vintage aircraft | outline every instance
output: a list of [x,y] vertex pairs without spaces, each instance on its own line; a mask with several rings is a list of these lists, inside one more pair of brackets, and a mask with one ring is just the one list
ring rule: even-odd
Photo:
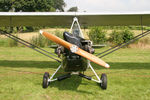
[[[57,59],[54,59],[62,64],[58,67],[52,76],[50,77],[48,72],[45,72],[44,76],[43,77],[43,88],[47,88],[50,83],[57,80],[59,81],[68,78],[73,74],[79,75],[81,77],[97,82],[102,89],[106,89],[107,87],[107,78],[106,74],[102,74],[100,79],[94,70],[90,63],[91,62],[93,62],[97,64],[106,68],[109,68],[110,66],[98,57],[94,55],[93,56],[94,50],[92,47],[92,42],[89,40],[85,40],[83,34],[81,30],[80,25],[85,26],[102,26],[107,25],[111,26],[132,25],[142,25],[140,26],[150,25],[150,12],[126,13],[85,13],[70,12],[72,13],[64,12],[0,12],[0,26],[11,26],[9,27],[16,26],[53,26],[51,27],[58,26],[65,26],[67,27],[72,23],[71,27],[69,32],[64,32],[63,34],[64,40],[52,34],[45,32],[41,30],[40,31],[41,34],[50,40],[60,45],[56,48],[55,53],[61,58],[61,62]],[[119,48],[116,49],[108,53],[111,53],[116,50],[117,50],[122,47],[150,33],[149,31],[147,31],[133,38],[135,39],[130,41],[130,42],[119,44]],[[31,44],[8,33],[6,34],[7,33],[3,34],[13,39],[18,41],[18,39],[22,41],[21,43],[25,45],[25,43],[30,44],[25,46],[27,46],[41,53],[39,50],[35,49],[36,46],[33,48],[33,44]],[[97,79],[84,75],[82,72],[86,71],[87,68],[91,68],[91,69],[94,73]],[[67,71],[67,74],[56,78],[54,78],[55,74],[57,73],[60,68],[63,68],[66,73]],[[43,54],[51,58],[53,58],[46,54],[42,53]],[[41,50],[48,53],[48,52],[40,48],[40,50]],[[106,52],[110,50],[110,49],[107,50],[103,52]],[[118,47],[116,46],[111,49]]]

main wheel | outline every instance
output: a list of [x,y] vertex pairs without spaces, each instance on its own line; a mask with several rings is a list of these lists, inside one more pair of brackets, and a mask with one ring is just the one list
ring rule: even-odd
[[43,88],[47,88],[49,84],[48,80],[49,78],[49,73],[47,72],[45,72],[43,78],[43,85],[42,83],[43,87]]
[[102,83],[100,83],[100,87],[103,89],[107,89],[107,75],[103,73],[101,76],[101,79]]

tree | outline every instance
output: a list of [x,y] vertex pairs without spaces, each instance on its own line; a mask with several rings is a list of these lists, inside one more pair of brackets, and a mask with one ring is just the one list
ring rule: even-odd
[[54,6],[53,7],[57,10],[62,11],[60,12],[64,12],[64,8],[66,5],[64,1],[65,0],[53,0]]
[[70,12],[78,12],[78,7],[72,7],[67,11]]
[[48,11],[46,12],[51,11],[56,11],[57,8],[59,11],[64,11],[65,3],[63,0],[0,0],[0,11],[9,11],[13,9],[15,10],[15,12],[23,11],[24,12],[29,12],[44,11]]

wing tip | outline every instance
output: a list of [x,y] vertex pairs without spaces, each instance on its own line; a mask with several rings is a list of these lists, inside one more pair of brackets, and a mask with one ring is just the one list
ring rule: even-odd
[[42,30],[38,31],[41,33],[39,34],[43,34],[43,31]]
[[106,68],[110,68],[110,65],[108,64],[105,65]]

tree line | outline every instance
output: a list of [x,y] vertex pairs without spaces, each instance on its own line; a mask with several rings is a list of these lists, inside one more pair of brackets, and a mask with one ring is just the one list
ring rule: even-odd
[[7,11],[18,12],[42,12],[46,11],[47,12],[54,11],[58,10],[62,12],[63,10],[64,12],[64,8],[66,5],[64,1],[65,0],[0,0],[0,11],[9,12]]

